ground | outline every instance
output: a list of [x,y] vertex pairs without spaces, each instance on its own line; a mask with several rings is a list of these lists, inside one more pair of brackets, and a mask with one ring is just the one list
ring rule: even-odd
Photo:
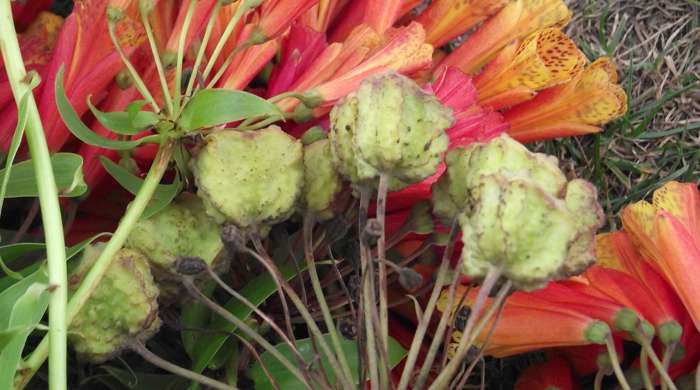
[[608,125],[603,133],[593,136],[575,138],[541,144],[537,148],[559,156],[569,174],[585,178],[598,185],[601,201],[609,216],[607,229],[615,229],[618,225],[616,213],[626,204],[649,196],[653,190],[669,180],[698,182],[700,178],[700,80],[700,3],[696,0],[617,0],[568,0],[575,17],[565,29],[590,59],[608,55],[618,64],[621,83],[629,95],[629,111],[624,117]]

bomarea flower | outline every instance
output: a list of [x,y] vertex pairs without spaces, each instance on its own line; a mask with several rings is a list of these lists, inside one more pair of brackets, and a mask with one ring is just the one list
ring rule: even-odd
[[[600,344],[611,330],[605,323],[563,305],[552,305],[549,301],[525,292],[515,292],[506,301],[499,317],[492,317],[482,331],[476,338],[476,346],[483,346],[485,355],[497,357],[505,357],[545,348],[579,345]],[[460,302],[464,296],[463,306],[453,305],[450,319],[456,328],[452,335],[448,355],[453,353],[461,338],[460,324],[456,323],[457,314],[465,309],[468,313],[480,289],[457,286],[454,302]],[[449,296],[449,289],[444,289],[436,306],[441,313],[445,313]],[[487,298],[486,308],[491,304],[494,298]]]
[[[146,257],[139,252],[128,249],[121,249],[115,256],[100,283],[71,323],[68,337],[73,347],[80,356],[93,362],[101,362],[111,358],[126,348],[131,341],[145,341],[157,332],[161,324],[158,314],[158,288],[154,282]],[[79,265],[72,273],[70,279],[70,289],[74,292],[101,252],[103,244],[86,247]]]
[[500,268],[517,288],[528,290],[539,288],[552,278],[560,278],[580,273],[594,261],[594,234],[603,222],[602,210],[598,204],[595,187],[581,179],[568,182],[558,167],[557,160],[545,155],[532,153],[505,134],[487,143],[477,144],[450,152],[446,159],[448,170],[433,187],[434,212],[446,221],[458,217],[462,231],[462,270],[469,276],[482,277],[493,268]]
[[655,192],[651,203],[643,201],[627,206],[621,213],[624,230],[640,251],[642,256],[673,288],[678,295],[695,325],[696,329],[700,330],[700,287],[694,277],[700,272],[700,196],[696,184],[689,183],[669,182]]
[[452,112],[440,103],[435,97],[421,90],[412,80],[394,73],[367,78],[356,92],[347,96],[335,106],[331,113],[331,130],[329,134],[332,147],[333,158],[339,171],[357,187],[372,186],[380,175],[388,175],[390,190],[400,189],[434,174],[449,141],[444,131],[452,122]]
[[270,225],[284,220],[292,214],[303,185],[303,154],[301,142],[292,138],[275,125],[265,129],[247,132],[228,130],[217,131],[207,136],[204,140],[205,144],[194,158],[191,165],[198,188],[197,194],[203,201],[207,213],[220,223],[232,223],[244,230],[258,231]]
[[627,111],[627,97],[624,91],[617,83],[616,66],[606,57],[602,57],[587,67],[584,71],[567,83],[540,92],[534,99],[518,105],[504,113],[504,117],[511,125],[508,133],[521,142],[528,142],[556,137],[563,134],[570,135],[578,135],[594,133],[601,131],[600,125],[622,116]]
[[438,0],[430,2],[429,6],[415,19],[423,25],[426,31],[426,41],[436,47],[441,46],[464,33],[494,14],[507,4],[509,0],[477,0],[463,1]]
[[469,74],[476,74],[482,66],[495,56],[497,52],[514,40],[523,38],[536,31],[550,27],[561,27],[567,24],[571,17],[571,13],[562,0],[517,0],[509,3],[496,14],[485,22],[476,32],[468,37],[460,46],[441,61],[439,66],[455,66]]
[[531,99],[539,91],[568,81],[580,73],[587,61],[585,55],[578,49],[573,41],[557,28],[549,28],[532,33],[520,43],[514,43],[507,46],[496,56],[474,80],[475,85],[479,93],[479,103],[498,109],[512,106]]

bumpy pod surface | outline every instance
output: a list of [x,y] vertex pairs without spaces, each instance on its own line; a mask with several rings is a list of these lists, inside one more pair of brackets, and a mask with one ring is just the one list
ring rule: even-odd
[[208,216],[201,200],[192,194],[184,193],[169,205],[159,212],[147,219],[138,222],[127,239],[126,246],[146,254],[151,262],[163,268],[170,268],[177,256],[196,256],[204,260],[210,266],[224,247],[220,237],[220,229],[218,224]]
[[558,166],[558,160],[554,157],[539,153],[532,153],[523,145],[504,134],[487,143],[476,143],[463,148],[456,148],[447,154],[445,160],[448,169],[433,186],[433,196],[434,212],[443,219],[449,220],[462,211],[468,209],[468,199],[469,189],[473,187],[485,176],[497,173],[506,177],[519,177],[528,178],[536,182],[541,189],[552,195],[557,196],[564,192],[567,182],[566,178]]
[[330,147],[330,143],[328,139],[320,139],[308,145],[304,146],[304,179],[303,194],[302,198],[304,211],[314,213],[319,219],[328,219],[333,217],[332,205],[337,195],[343,186],[339,175],[333,163]]
[[232,223],[244,230],[261,229],[266,225],[280,222],[291,216],[303,185],[303,155],[301,142],[291,137],[275,125],[262,130],[242,132],[229,130],[216,132],[206,137],[205,144],[193,160],[192,167],[198,189],[197,195],[203,200],[207,213],[220,223]]
[[448,170],[433,187],[434,212],[444,219],[459,218],[464,246],[462,254],[463,272],[474,277],[482,277],[493,267],[502,268],[504,273],[519,289],[530,290],[542,287],[548,280],[582,273],[594,260],[594,237],[603,220],[603,213],[598,203],[595,187],[586,181],[577,179],[569,182],[557,166],[556,159],[542,154],[531,153],[524,146],[504,135],[484,144],[476,144],[452,151],[447,157]]
[[340,172],[356,186],[373,185],[381,173],[390,177],[389,190],[397,190],[434,174],[450,141],[444,131],[453,121],[451,110],[441,104],[436,97],[425,92],[413,81],[396,73],[389,73],[367,78],[357,91],[348,95],[331,110],[331,130],[329,135],[332,145],[333,158]]
[[[92,362],[102,362],[112,357],[128,346],[128,342],[134,340],[145,341],[157,332],[161,324],[158,314],[158,299],[159,291],[151,274],[147,258],[139,252],[128,249],[121,249],[116,255],[102,280],[71,324],[69,331],[69,340],[77,353]],[[99,244],[85,248],[81,262],[70,278],[70,290],[76,290],[81,281],[101,252],[103,246]]]

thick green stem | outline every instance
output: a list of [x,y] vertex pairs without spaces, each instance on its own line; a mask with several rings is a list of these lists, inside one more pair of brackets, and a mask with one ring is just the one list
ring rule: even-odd
[[[87,301],[101,280],[111,263],[112,257],[121,249],[132,229],[138,221],[152,197],[166,170],[174,149],[175,141],[168,140],[161,145],[153,163],[138,193],[129,206],[118,227],[79,287],[75,292],[68,303],[67,312],[67,323],[68,326]],[[19,390],[24,387],[46,359],[48,351],[48,340],[45,336],[24,364],[24,369],[17,379],[16,386]]]
[[58,194],[44,131],[36,102],[29,85],[24,81],[27,75],[21,54],[12,16],[12,12],[9,0],[2,0],[0,6],[0,49],[8,77],[15,100],[19,103],[23,96],[28,95],[27,105],[28,113],[26,135],[33,166],[35,171],[45,235],[48,266],[48,277],[51,290],[49,305],[49,328],[46,346],[51,358],[49,364],[49,388],[53,390],[62,390],[67,388],[67,323],[66,315],[67,297],[67,269],[64,236]]
[[318,275],[314,259],[313,248],[313,240],[312,236],[313,230],[313,216],[305,216],[303,224],[304,248],[308,271],[311,283],[318,301],[325,323],[342,369],[341,375],[345,375],[348,382],[351,382],[353,377],[346,357],[342,347],[338,333],[330,310],[327,303]]

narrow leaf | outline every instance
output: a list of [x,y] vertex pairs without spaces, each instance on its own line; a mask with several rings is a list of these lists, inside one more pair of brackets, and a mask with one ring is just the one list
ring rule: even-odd
[[94,132],[83,123],[80,118],[71,105],[65,93],[63,85],[64,70],[63,65],[57,74],[55,84],[55,97],[58,110],[64,122],[70,131],[79,139],[85,143],[103,148],[117,150],[128,150],[147,142],[149,138],[142,138],[138,140],[125,141],[119,140],[114,140],[103,137]]
[[181,129],[187,132],[203,128],[211,127],[248,118],[276,115],[281,116],[282,114],[277,106],[255,95],[241,91],[222,89],[204,89],[197,91],[185,107],[178,123]]
[[32,90],[29,90],[22,96],[18,105],[18,118],[17,123],[11,142],[5,164],[4,173],[0,189],[0,216],[2,212],[2,208],[6,194],[13,163],[20,146],[21,141],[23,137],[28,117],[27,103]]
[[[267,351],[261,354],[261,359],[281,389],[289,390],[306,389],[305,385],[292,375],[284,365]],[[307,338],[296,341],[297,348],[304,360],[309,365],[320,361],[332,387],[336,382],[336,376],[325,355],[317,359],[311,339]],[[354,383],[359,385],[357,341],[342,338],[340,343],[351,370]],[[264,372],[259,361],[256,361],[248,372],[249,377],[254,381],[256,390],[270,390],[274,389]],[[397,341],[390,337],[389,341],[388,362],[391,369],[395,366],[405,357],[407,352]],[[294,361],[295,357],[288,345],[281,343],[276,346],[277,350],[290,360]],[[330,335],[323,335],[327,343],[331,342]]]
[[125,135],[134,135],[154,126],[160,119],[157,114],[149,111],[121,112],[103,112],[96,108],[88,97],[87,102],[90,109],[93,114],[104,127],[115,133]]
[[25,342],[30,333],[39,322],[43,316],[48,306],[49,295],[46,289],[46,285],[42,283],[33,283],[28,286],[17,300],[11,304],[11,312],[6,325],[0,329],[12,329],[23,328],[25,329],[14,334],[4,347],[0,351],[0,388],[5,389],[9,389],[13,388],[15,374],[22,356]]
[[[142,216],[143,219],[147,219],[168,205],[180,191],[182,188],[182,183],[179,175],[176,175],[174,182],[170,184],[162,184],[158,186],[152,198]],[[126,169],[121,166],[102,156],[100,161],[107,172],[123,187],[132,194],[137,194],[143,184],[143,180],[135,176]]]
[[[54,172],[56,182],[60,195],[66,197],[75,197],[83,195],[87,190],[87,185],[84,180],[82,172],[82,167],[83,161],[81,156],[71,153],[55,153],[51,158],[51,162]],[[38,189],[32,160],[26,160],[13,165],[11,173],[8,182],[6,194],[6,198],[30,197],[34,197],[38,196]],[[6,174],[6,169],[0,170],[0,177],[3,181]]]
[[[197,342],[192,358],[193,362],[193,371],[201,373],[209,364],[228,339],[230,333],[237,329],[234,325],[220,317],[216,317],[210,325],[211,333],[204,334]],[[278,290],[273,278],[267,273],[263,273],[251,281],[238,292],[245,297],[254,305],[259,306]],[[231,313],[242,320],[246,320],[253,312],[249,307],[232,297],[223,307]],[[280,272],[284,279],[290,280],[297,275],[297,271],[296,267],[288,265],[280,267]],[[306,268],[300,264],[300,272]],[[191,389],[197,387],[194,384]]]

